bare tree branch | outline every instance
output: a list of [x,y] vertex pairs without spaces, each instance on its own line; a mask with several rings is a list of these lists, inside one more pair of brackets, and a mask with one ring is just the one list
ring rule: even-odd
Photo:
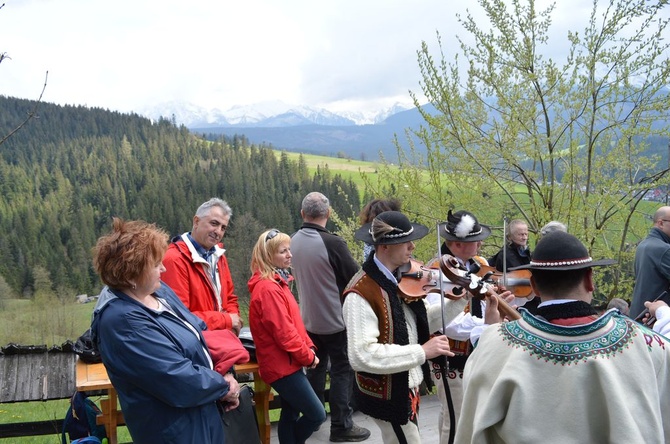
[[28,114],[25,120],[18,126],[3,138],[0,141],[0,145],[1,145],[24,126],[33,118],[37,116],[38,109],[42,99],[45,90],[47,86],[48,74],[48,70],[45,75],[45,81],[41,92],[39,97],[36,102],[34,107]]

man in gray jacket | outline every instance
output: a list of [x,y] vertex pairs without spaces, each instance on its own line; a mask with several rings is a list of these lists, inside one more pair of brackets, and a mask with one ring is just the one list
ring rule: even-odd
[[663,206],[656,211],[653,217],[653,226],[649,234],[637,247],[635,257],[635,273],[636,277],[630,313],[631,317],[636,318],[644,309],[644,302],[654,300],[669,288],[670,280],[670,206]]
[[291,245],[292,261],[292,272],[296,279],[302,317],[308,333],[317,348],[319,363],[315,369],[309,369],[307,375],[310,383],[322,402],[325,402],[325,387],[327,367],[330,358],[330,386],[329,399],[331,419],[330,442],[350,442],[363,441],[369,437],[370,431],[354,424],[352,418],[353,411],[350,404],[353,386],[353,371],[349,363],[347,353],[347,338],[342,313],[341,296],[342,292],[359,267],[358,263],[354,260],[344,240],[338,236],[328,231],[325,227],[330,215],[330,206],[328,198],[319,192],[311,192],[302,201],[301,215],[304,223],[299,230],[292,235]]

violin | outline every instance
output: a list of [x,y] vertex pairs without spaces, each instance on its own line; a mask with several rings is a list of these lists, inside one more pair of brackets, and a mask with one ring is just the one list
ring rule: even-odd
[[503,273],[490,266],[478,264],[479,269],[474,273],[487,282],[506,289],[512,292],[516,297],[523,298],[533,298],[535,295],[530,284],[531,271],[526,269],[508,271],[507,273]]
[[467,270],[455,257],[445,254],[440,259],[440,268],[451,282],[468,290],[475,299],[481,299],[485,296],[497,297],[498,303],[498,310],[502,316],[512,320],[516,320],[521,318],[519,312],[502,299],[493,289],[493,285],[487,282],[481,277]]
[[[411,258],[409,262],[398,269],[398,288],[401,295],[406,302],[411,302],[417,299],[421,299],[431,293],[435,293],[439,294],[442,290],[444,296],[450,299],[459,299],[466,294],[462,289],[449,281],[441,270],[430,264],[426,265],[415,259]],[[440,285],[440,279],[442,279],[442,285]]]

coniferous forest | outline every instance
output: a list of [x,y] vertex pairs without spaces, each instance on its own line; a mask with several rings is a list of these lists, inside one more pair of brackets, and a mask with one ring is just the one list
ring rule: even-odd
[[[91,250],[99,236],[109,230],[113,216],[154,222],[173,236],[190,230],[194,213],[200,204],[211,197],[221,197],[234,209],[231,224],[224,241],[238,295],[245,297],[251,249],[262,229],[275,227],[290,234],[300,226],[300,205],[305,193],[319,190],[331,199],[332,208],[343,218],[350,218],[361,208],[355,184],[323,168],[310,175],[303,158],[292,162],[283,154],[279,159],[270,147],[250,145],[243,136],[225,137],[215,142],[205,140],[166,119],[155,122],[135,114],[124,114],[101,109],[40,103],[36,116],[0,146],[0,276],[16,294],[31,298],[36,285],[49,285],[59,298],[69,298],[80,293],[97,294],[101,285],[92,267]],[[37,104],[33,101],[0,96],[0,138],[22,123]]]

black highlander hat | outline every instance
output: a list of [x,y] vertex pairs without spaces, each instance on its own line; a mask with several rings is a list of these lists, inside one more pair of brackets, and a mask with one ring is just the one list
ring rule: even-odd
[[487,226],[479,224],[476,217],[470,212],[461,210],[453,213],[449,210],[446,222],[440,224],[440,234],[445,240],[465,242],[473,242],[483,240],[490,236],[492,230]]
[[511,270],[523,269],[561,271],[562,270],[572,270],[600,266],[611,265],[617,262],[611,259],[605,259],[594,261],[590,256],[585,246],[575,236],[563,231],[555,231],[547,234],[540,239],[533,253],[531,263],[510,269]]
[[[356,239],[374,245],[383,245],[398,244],[423,238],[429,231],[426,226],[416,223],[411,223],[407,217],[403,213],[396,211],[385,211],[376,216],[374,220],[370,223],[366,223],[357,230],[354,235]],[[390,226],[392,230],[383,234],[377,240],[373,236],[373,232],[372,227],[381,223]]]

